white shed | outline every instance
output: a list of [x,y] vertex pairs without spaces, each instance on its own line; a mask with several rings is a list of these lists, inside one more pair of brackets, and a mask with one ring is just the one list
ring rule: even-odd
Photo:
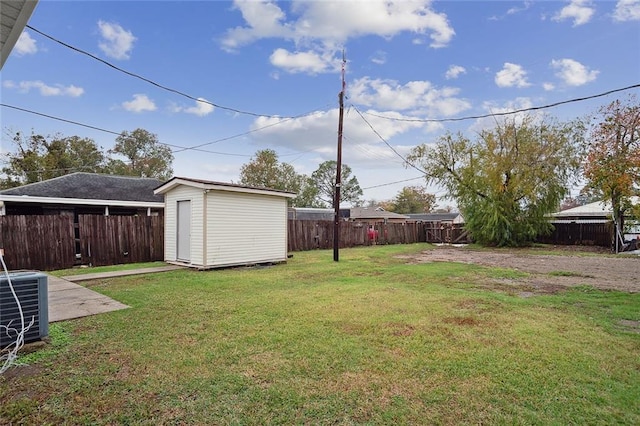
[[166,262],[189,266],[201,269],[261,263],[279,262],[286,261],[288,244],[287,227],[287,199],[295,197],[295,193],[180,177],[174,177],[155,190],[155,194],[163,194],[165,203],[165,230],[164,257]]

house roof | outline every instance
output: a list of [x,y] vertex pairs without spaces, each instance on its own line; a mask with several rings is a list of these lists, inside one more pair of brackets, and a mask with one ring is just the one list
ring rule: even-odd
[[[154,178],[145,178],[78,172],[35,183],[0,191],[0,201],[29,202],[54,202],[62,204],[95,204],[98,199],[100,204],[121,205],[135,205],[133,203],[163,203],[163,196],[154,194],[154,189],[163,182]],[[88,203],[90,200],[95,202]]]
[[[604,217],[611,216],[612,212],[611,202],[605,201],[599,201],[597,202],[591,203],[554,213],[553,216],[557,218],[570,217]],[[631,197],[631,200],[634,205],[640,203],[640,197]]]
[[1,69],[22,32],[37,4],[37,0],[3,0],[0,16],[0,48],[1,54],[0,69]]
[[410,214],[407,215],[412,219],[428,222],[452,221],[458,217],[461,213],[455,212],[451,213],[432,213]]
[[381,208],[369,207],[354,207],[350,209],[350,218],[353,219],[408,219],[409,216],[387,211]]
[[216,190],[233,192],[248,193],[276,196],[288,198],[293,198],[297,195],[293,192],[264,188],[247,186],[206,180],[182,177],[173,177],[168,181],[157,187],[154,192],[156,194],[164,194],[170,190],[180,185],[190,186],[203,189],[204,190]]

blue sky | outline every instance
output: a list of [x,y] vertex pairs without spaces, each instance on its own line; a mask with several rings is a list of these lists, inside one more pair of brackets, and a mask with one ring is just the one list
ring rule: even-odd
[[[492,124],[492,119],[440,123],[402,121],[397,119],[435,119],[463,117],[537,106],[592,95],[640,83],[640,0],[602,1],[346,1],[237,2],[220,1],[56,1],[40,0],[28,24],[45,34],[159,84],[217,105],[199,102],[131,77],[26,28],[2,70],[2,103],[90,125],[118,133],[144,127],[175,150],[174,175],[237,183],[240,168],[258,149],[275,149],[281,161],[291,163],[300,173],[311,174],[322,161],[336,159],[340,72],[343,48],[347,58],[343,162],[352,168],[368,200],[392,199],[403,186],[425,184],[416,170],[404,167],[401,157],[415,145],[434,141],[447,130],[472,133]],[[4,129],[39,134],[90,137],[106,150],[114,146],[115,135],[2,107],[2,152],[13,150]],[[566,120],[592,113],[600,106],[639,90],[634,90],[548,109],[547,114]],[[438,187],[428,188],[439,196],[445,195]],[[181,150],[175,146],[200,148]]]

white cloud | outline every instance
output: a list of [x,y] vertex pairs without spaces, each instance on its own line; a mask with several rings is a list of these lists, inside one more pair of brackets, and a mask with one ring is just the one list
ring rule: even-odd
[[564,7],[557,13],[553,16],[552,20],[559,22],[568,19],[572,19],[574,27],[588,23],[596,12],[590,0],[571,0],[570,4]]
[[256,40],[264,38],[278,38],[294,42],[296,46],[322,46],[321,50],[341,50],[336,47],[342,45],[350,38],[360,36],[375,35],[386,38],[392,37],[402,32],[410,32],[417,35],[430,37],[432,48],[446,47],[455,34],[447,19],[446,15],[432,10],[430,0],[400,1],[377,0],[361,1],[311,1],[297,0],[290,3],[289,16],[273,1],[234,0],[234,7],[240,11],[245,21],[245,25],[229,29],[221,41],[222,48],[228,51],[233,51]]
[[428,115],[437,117],[454,115],[472,107],[466,100],[456,97],[460,90],[452,87],[435,88],[429,81],[410,81],[403,85],[394,80],[372,79],[368,77],[364,77],[353,82],[348,89],[350,99],[355,103],[387,110],[412,111],[413,114]]
[[624,22],[625,21],[640,21],[640,0],[619,0],[616,5],[613,15],[614,21]]
[[33,39],[27,31],[23,31],[17,41],[14,47],[14,51],[18,56],[29,54],[33,54],[37,52],[38,48],[36,44],[36,40]]
[[[311,151],[319,163],[326,160],[335,160],[336,152],[336,124],[338,120],[339,109],[335,108],[327,111],[318,111],[307,116],[285,121],[277,125],[272,125],[283,120],[275,117],[258,117],[252,125],[251,129],[264,128],[259,132],[252,133],[251,138],[258,147],[270,146],[288,149],[298,152]],[[348,164],[361,163],[374,163],[378,165],[397,160],[400,166],[401,161],[379,138],[359,115],[353,111],[344,116],[345,137],[343,143],[343,158],[349,158]],[[414,130],[425,128],[425,123],[382,119],[368,113],[403,119],[409,117],[396,112],[370,110],[362,111],[367,120],[385,140],[395,147],[393,139]]]
[[372,55],[371,60],[374,63],[378,65],[382,65],[386,63],[387,59],[387,53],[384,51],[378,50]]
[[[491,129],[495,127],[497,122],[499,123],[506,119],[512,120],[516,120],[517,123],[521,123],[525,116],[543,117],[544,113],[545,112],[539,111],[537,112],[525,112],[510,114],[506,116],[494,116],[482,118],[477,120],[470,126],[469,131],[474,132],[480,132],[486,129]],[[531,99],[527,97],[519,97],[513,100],[508,101],[501,105],[488,101],[483,103],[482,107],[488,114],[499,114],[512,112],[518,110],[527,109],[533,107],[533,103]]]
[[542,86],[545,91],[551,91],[555,89],[555,85],[554,84],[549,82],[544,82]]
[[122,107],[126,110],[132,112],[138,113],[146,111],[155,111],[157,108],[154,102],[145,95],[143,94],[133,94],[133,100],[124,102],[122,103]]
[[202,117],[207,115],[214,111],[214,106],[209,103],[206,99],[202,98],[198,98],[197,97],[198,101],[195,106],[191,107],[185,109],[184,112]]
[[445,77],[447,79],[456,79],[459,75],[464,74],[466,73],[466,69],[464,67],[457,65],[451,65],[447,71],[446,70]]
[[[400,1],[373,0],[365,2],[356,2],[292,1],[288,10],[289,16],[275,2],[236,0],[233,6],[241,12],[246,24],[229,30],[221,41],[222,48],[228,51],[233,51],[260,38],[277,38],[293,42],[296,47],[295,51],[282,48],[275,49],[269,57],[271,64],[290,73],[305,73],[314,74],[340,71],[339,53],[343,44],[351,37],[373,35],[389,38],[402,32],[409,32],[431,38],[431,46],[435,48],[446,46],[455,33],[444,14],[434,12],[430,7],[430,0]],[[386,61],[386,55],[377,51],[371,62],[383,65]]]
[[496,73],[494,81],[498,87],[516,87],[521,88],[530,86],[530,84],[527,80],[527,72],[520,65],[507,62],[505,62],[502,70]]
[[524,1],[522,5],[523,6],[514,6],[508,9],[505,14],[498,16],[499,15],[494,15],[489,17],[488,20],[493,21],[497,21],[502,20],[511,15],[514,15],[527,10],[531,7],[532,2],[530,1]]
[[517,13],[528,10],[529,9],[531,5],[531,1],[524,1],[522,7],[513,7],[507,10],[506,14],[509,15],[517,14]]
[[10,89],[15,89],[23,93],[27,93],[32,89],[38,90],[42,96],[60,96],[79,97],[84,93],[84,89],[73,85],[67,86],[59,84],[52,86],[50,86],[41,81],[22,81],[18,83],[10,80],[3,81],[3,87]]
[[557,70],[556,76],[563,80],[564,83],[570,86],[580,86],[595,80],[600,71],[595,70],[591,70],[587,67],[579,62],[572,59],[568,59],[555,60],[551,60],[550,67]]
[[130,31],[123,29],[118,23],[110,23],[100,20],[98,23],[100,34],[103,39],[99,44],[99,47],[108,57],[119,60],[129,59],[133,44],[136,40],[136,38]]
[[334,58],[333,54],[327,52],[323,53],[311,51],[303,52],[290,52],[283,48],[279,48],[274,51],[270,57],[271,64],[290,73],[297,73],[302,72],[311,74],[315,74],[327,72],[335,70],[338,59]]
[[196,105],[191,107],[173,106],[172,109],[173,112],[182,112],[195,115],[202,117],[207,115],[214,111],[215,107],[209,103],[205,98],[197,98]]

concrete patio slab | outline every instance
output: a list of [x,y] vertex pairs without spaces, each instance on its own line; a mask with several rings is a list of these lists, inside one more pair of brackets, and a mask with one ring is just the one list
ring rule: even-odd
[[130,307],[99,293],[75,283],[77,282],[116,277],[169,271],[183,268],[182,266],[169,265],[159,267],[143,268],[130,270],[83,274],[63,277],[61,278],[48,275],[48,309],[49,323],[78,318],[103,313],[129,308]]
[[119,271],[106,272],[82,274],[61,277],[65,280],[73,282],[78,282],[106,278],[152,273],[161,272],[165,272],[184,268],[183,266],[173,265],[166,265],[168,266],[153,267]]
[[48,314],[50,323],[93,315],[128,308],[128,306],[80,285],[49,275],[48,278]]

